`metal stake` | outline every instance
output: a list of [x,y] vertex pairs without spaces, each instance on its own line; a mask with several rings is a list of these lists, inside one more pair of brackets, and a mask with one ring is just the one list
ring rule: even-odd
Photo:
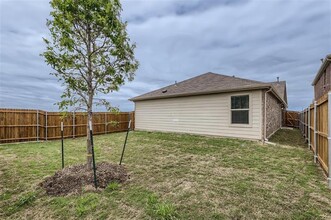
[[62,160],[62,170],[64,167],[64,141],[63,132],[64,134],[63,129],[63,122],[61,122],[61,140],[62,148],[61,146]]
[[126,145],[128,136],[130,130],[131,124],[131,119],[129,122],[127,131],[125,140],[122,152],[120,161],[119,165],[121,165],[123,158]]
[[93,167],[94,179],[94,183],[96,190],[97,188],[97,184],[96,169],[95,158],[94,149],[93,138],[92,123],[93,122],[89,121],[90,134],[90,138],[92,150],[92,155]]

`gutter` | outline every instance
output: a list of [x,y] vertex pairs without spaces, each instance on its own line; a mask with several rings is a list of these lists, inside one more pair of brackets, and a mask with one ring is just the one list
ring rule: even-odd
[[264,135],[263,140],[266,142],[268,142],[267,136],[266,132],[267,134],[267,127],[266,123],[267,121],[266,117],[267,115],[266,111],[267,107],[266,108],[267,100],[267,93],[271,92],[272,90],[272,88],[269,89],[269,90],[265,92],[264,108]]
[[192,92],[177,94],[166,95],[147,97],[143,98],[135,97],[128,100],[133,102],[138,101],[152,100],[159,99],[173,98],[182,97],[192,96],[205,95],[212,94],[227,93],[241,91],[257,90],[261,89],[265,89],[270,88],[270,85],[261,86],[247,87],[232,89],[224,89],[211,91],[197,92]]

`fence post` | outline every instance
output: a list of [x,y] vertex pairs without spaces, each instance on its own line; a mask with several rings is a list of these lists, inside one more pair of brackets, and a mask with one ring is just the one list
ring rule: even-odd
[[107,132],[107,114],[105,111],[104,116],[105,121],[104,119],[105,125],[104,127],[105,131],[105,135]]
[[[283,116],[285,111],[283,109],[282,112],[280,115],[280,123],[281,123],[280,127],[285,127],[283,121]],[[282,108],[281,104],[280,107]]]
[[302,126],[301,127],[302,131],[302,135],[304,135],[304,112],[302,109],[301,118]]
[[302,115],[300,111],[299,116],[299,129],[302,134],[301,123],[302,125],[301,118]]
[[47,125],[48,124],[47,120],[48,112],[46,112],[45,115],[45,140],[47,141],[48,134],[48,130]]
[[302,109],[301,116],[301,121],[302,123],[301,128],[302,136],[305,136],[305,111],[306,110]]
[[310,109],[310,105],[308,108],[308,147],[310,150],[311,136],[310,138],[311,135],[311,131],[310,133],[311,129],[311,122]]
[[73,131],[72,135],[74,139],[75,137],[75,126],[76,128],[75,123],[75,111],[73,111],[73,120],[72,118],[73,121],[72,122],[73,126],[72,133]]
[[301,120],[302,124],[301,129],[302,134],[304,137],[304,110],[302,110],[301,115]]
[[37,115],[37,124],[36,131],[37,135],[36,133],[37,137],[37,141],[39,141],[39,111],[38,109],[36,113]]
[[317,101],[314,101],[314,145],[315,149],[314,154],[314,162],[316,163],[318,160],[318,154],[317,150],[318,152],[317,139],[317,131],[318,133],[317,128]]
[[131,112],[132,116],[132,130],[135,130],[135,111],[133,111]]
[[307,122],[306,118],[308,118],[307,115],[307,110],[305,107],[305,120],[304,118],[305,122],[305,141],[307,141]]
[[304,137],[304,110],[302,110],[302,116],[301,114],[302,120],[302,134]]
[[331,188],[331,91],[329,91],[328,94],[328,126],[328,183],[330,190]]
[[307,117],[306,126],[306,141],[308,141],[308,135],[309,131],[308,122],[309,118],[308,117],[308,109],[310,108],[307,108],[306,111],[306,119]]

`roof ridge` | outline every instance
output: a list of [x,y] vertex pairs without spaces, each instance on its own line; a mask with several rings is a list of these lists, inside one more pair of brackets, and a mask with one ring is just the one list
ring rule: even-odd
[[[135,98],[146,95],[152,93],[156,91],[161,91],[173,86],[181,84],[186,81],[189,81],[193,79],[198,78],[205,75],[210,74],[211,74],[211,72],[207,72],[193,77],[191,78],[189,78],[179,82],[175,81],[175,83],[173,84],[168,85],[155,90],[153,90],[144,94],[134,97]],[[214,74],[213,72],[212,74]]]
[[[208,74],[211,74],[211,72],[207,72],[205,73],[192,77],[176,83],[179,84],[180,84],[184,82],[189,81],[193,79],[199,78]],[[175,84],[172,84],[168,86],[174,85]]]
[[232,76],[226,75],[215,73],[212,74],[224,76],[225,77],[237,79],[242,80],[244,80],[248,82],[263,83],[265,84],[265,82],[254,80],[247,79],[235,76],[235,75]]
[[[179,82],[175,81],[175,83],[162,87],[158,89],[157,90],[161,90],[169,87],[181,84],[184,82],[192,80],[203,76],[212,73],[210,72],[206,72],[206,73],[195,76],[191,78],[189,78]],[[154,90],[150,92],[156,91],[156,90]]]

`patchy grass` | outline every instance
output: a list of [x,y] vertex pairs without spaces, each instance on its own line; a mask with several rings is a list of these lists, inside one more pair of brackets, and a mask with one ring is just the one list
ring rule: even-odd
[[153,194],[148,197],[147,206],[147,213],[154,219],[166,219],[164,220],[176,219],[177,217],[177,213],[175,207],[172,203],[166,202],[160,202],[158,197],[154,194]]
[[[307,148],[297,130],[281,130],[269,140],[280,144],[275,146],[262,144],[258,142],[225,138],[205,137],[195,135],[138,131],[130,133],[124,159],[124,163],[131,175],[130,180],[124,184],[110,183],[103,192],[86,192],[80,195],[71,195],[63,197],[47,196],[37,185],[47,176],[52,175],[61,168],[61,160],[60,141],[4,145],[0,145],[0,219],[149,219],[331,219],[331,194],[321,170],[312,162],[312,154]],[[96,160],[119,163],[125,132],[107,135],[95,136]],[[85,138],[65,139],[65,166],[85,163]]]
[[276,143],[284,145],[286,145],[298,147],[308,147],[304,139],[301,134],[300,130],[298,129],[288,130],[290,129],[279,129],[270,139],[270,141]]
[[111,182],[111,183],[107,185],[106,190],[106,191],[110,192],[115,191],[119,189],[119,183],[115,182]]

